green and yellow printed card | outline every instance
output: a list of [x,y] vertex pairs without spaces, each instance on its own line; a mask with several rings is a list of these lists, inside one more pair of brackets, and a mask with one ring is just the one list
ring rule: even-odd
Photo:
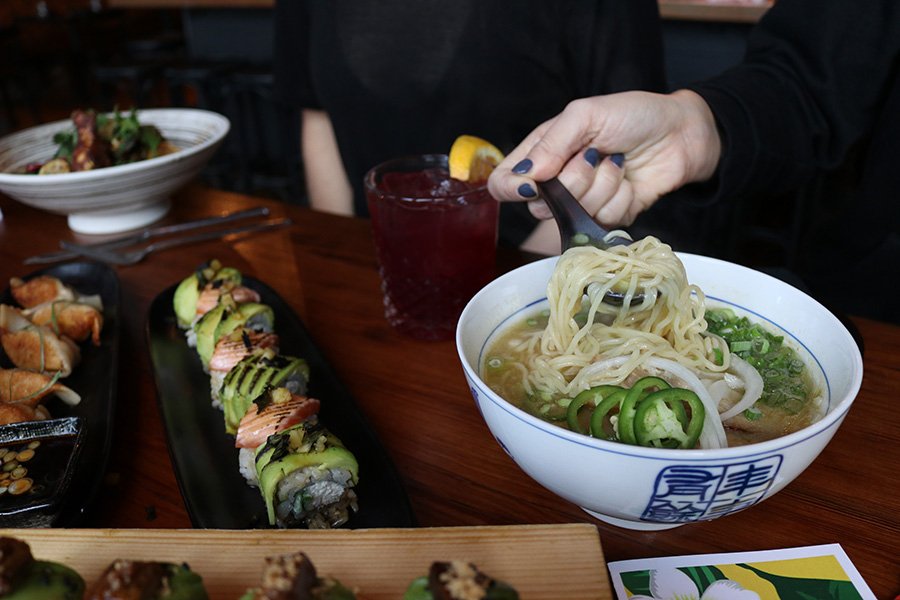
[[839,544],[830,544],[787,549],[736,553],[710,554],[621,561],[608,563],[613,585],[620,600],[877,600]]

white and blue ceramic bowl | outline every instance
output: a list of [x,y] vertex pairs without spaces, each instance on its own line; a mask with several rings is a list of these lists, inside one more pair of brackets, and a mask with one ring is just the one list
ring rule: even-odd
[[498,333],[546,304],[546,287],[557,258],[548,258],[514,270],[489,283],[468,303],[458,323],[456,342],[466,378],[482,416],[498,443],[529,476],[551,491],[605,522],[632,529],[664,529],[688,523],[714,519],[751,507],[781,490],[807,468],[832,438],[850,408],[861,385],[863,370],[861,353],[850,333],[833,314],[807,295],[777,279],[745,267],[706,257],[679,253],[691,282],[701,287],[710,302],[727,305],[765,325],[779,329],[812,356],[810,368],[818,370],[824,385],[826,414],[819,421],[795,433],[766,442],[716,450],[668,450],[625,445],[577,434],[532,416],[496,394],[478,376],[488,347]]
[[165,138],[180,148],[178,152],[133,163],[87,171],[39,176],[16,173],[29,164],[50,160],[58,147],[53,141],[54,133],[73,128],[72,120],[62,120],[25,129],[0,139],[0,191],[22,203],[45,211],[68,216],[69,228],[85,234],[107,234],[142,227],[164,216],[170,208],[170,195],[195,177],[207,163],[222,143],[230,128],[229,120],[222,115],[201,109],[166,108],[138,111],[138,122],[157,126]]

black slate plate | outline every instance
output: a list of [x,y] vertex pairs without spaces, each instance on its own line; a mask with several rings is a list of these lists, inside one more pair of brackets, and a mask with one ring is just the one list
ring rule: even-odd
[[[268,527],[265,505],[257,488],[249,487],[239,472],[238,456],[233,437],[225,432],[223,412],[211,405],[209,380],[195,351],[187,345],[182,331],[177,326],[173,309],[174,284],[155,298],[149,310],[147,336],[161,411],[166,429],[170,453],[184,500],[193,525],[200,528],[239,529]],[[359,506],[345,528],[414,527],[414,517],[404,490],[392,462],[363,415],[317,348],[301,321],[273,290],[258,280],[244,276],[244,284],[259,292],[262,302],[273,309],[281,354],[305,358],[310,368],[309,395],[321,399],[320,419],[355,455],[359,463],[359,483],[356,488]]]
[[[81,395],[81,403],[70,407],[53,397],[44,402],[54,419],[40,423],[0,426],[0,441],[4,447],[16,447],[30,439],[41,439],[45,449],[52,445],[56,463],[69,463],[67,468],[59,466],[59,472],[42,474],[52,480],[53,492],[42,499],[26,494],[13,497],[5,494],[0,500],[0,527],[56,526],[71,527],[78,524],[99,490],[108,460],[114,425],[114,411],[117,392],[118,354],[120,331],[120,285],[115,271],[100,263],[76,262],[46,268],[20,277],[26,281],[38,275],[48,275],[56,277],[83,295],[99,294],[103,303],[104,324],[99,347],[87,342],[80,344],[82,360],[63,383]],[[0,303],[17,306],[7,286],[0,297]],[[9,368],[13,366],[0,348],[0,367]]]

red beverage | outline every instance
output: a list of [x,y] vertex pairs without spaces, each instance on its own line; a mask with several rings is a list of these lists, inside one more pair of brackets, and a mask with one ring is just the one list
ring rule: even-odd
[[419,339],[452,339],[458,318],[469,299],[484,285],[494,277],[499,205],[489,194],[484,182],[473,184],[449,178],[446,155],[425,155],[386,162],[372,169],[366,176],[366,193],[381,276],[386,318],[396,329]]

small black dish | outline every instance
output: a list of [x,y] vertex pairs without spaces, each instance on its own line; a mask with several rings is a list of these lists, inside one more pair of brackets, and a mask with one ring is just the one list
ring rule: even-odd
[[[77,433],[66,439],[74,443],[74,451],[69,459],[65,479],[66,485],[57,486],[52,502],[24,510],[10,510],[0,503],[0,527],[52,526],[73,527],[79,524],[99,491],[108,461],[114,427],[114,412],[117,395],[118,353],[120,333],[120,284],[115,271],[105,264],[88,262],[74,262],[48,267],[20,277],[26,281],[41,274],[56,277],[82,295],[99,295],[102,301],[104,322],[98,347],[89,342],[81,344],[81,360],[70,376],[60,381],[81,395],[81,403],[71,407],[53,397],[44,402],[53,418],[46,421],[0,426],[0,440],[12,440],[23,431],[40,431],[42,426],[59,427],[63,433],[67,427],[77,429]],[[18,306],[7,287],[0,295],[0,303]],[[0,367],[9,369],[13,366],[0,348]]]
[[0,428],[0,524],[11,527],[45,527],[53,524],[65,499],[83,443],[83,430],[79,417],[64,418],[11,424]]
[[[200,528],[229,529],[269,528],[265,504],[258,489],[248,486],[239,470],[238,451],[234,446],[234,437],[225,432],[223,412],[211,405],[209,376],[205,373],[195,350],[187,345],[183,331],[177,327],[173,306],[174,291],[177,286],[173,285],[155,298],[148,313],[147,336],[160,407],[167,434],[169,451],[184,501],[193,525]],[[352,514],[345,528],[411,527],[415,525],[412,509],[394,465],[362,413],[316,346],[301,321],[276,292],[258,280],[245,276],[242,283],[260,293],[261,302],[271,307],[275,314],[274,327],[282,354],[304,358],[310,367],[309,395],[322,400],[320,419],[355,455],[359,464],[359,483],[356,488],[360,510]]]

